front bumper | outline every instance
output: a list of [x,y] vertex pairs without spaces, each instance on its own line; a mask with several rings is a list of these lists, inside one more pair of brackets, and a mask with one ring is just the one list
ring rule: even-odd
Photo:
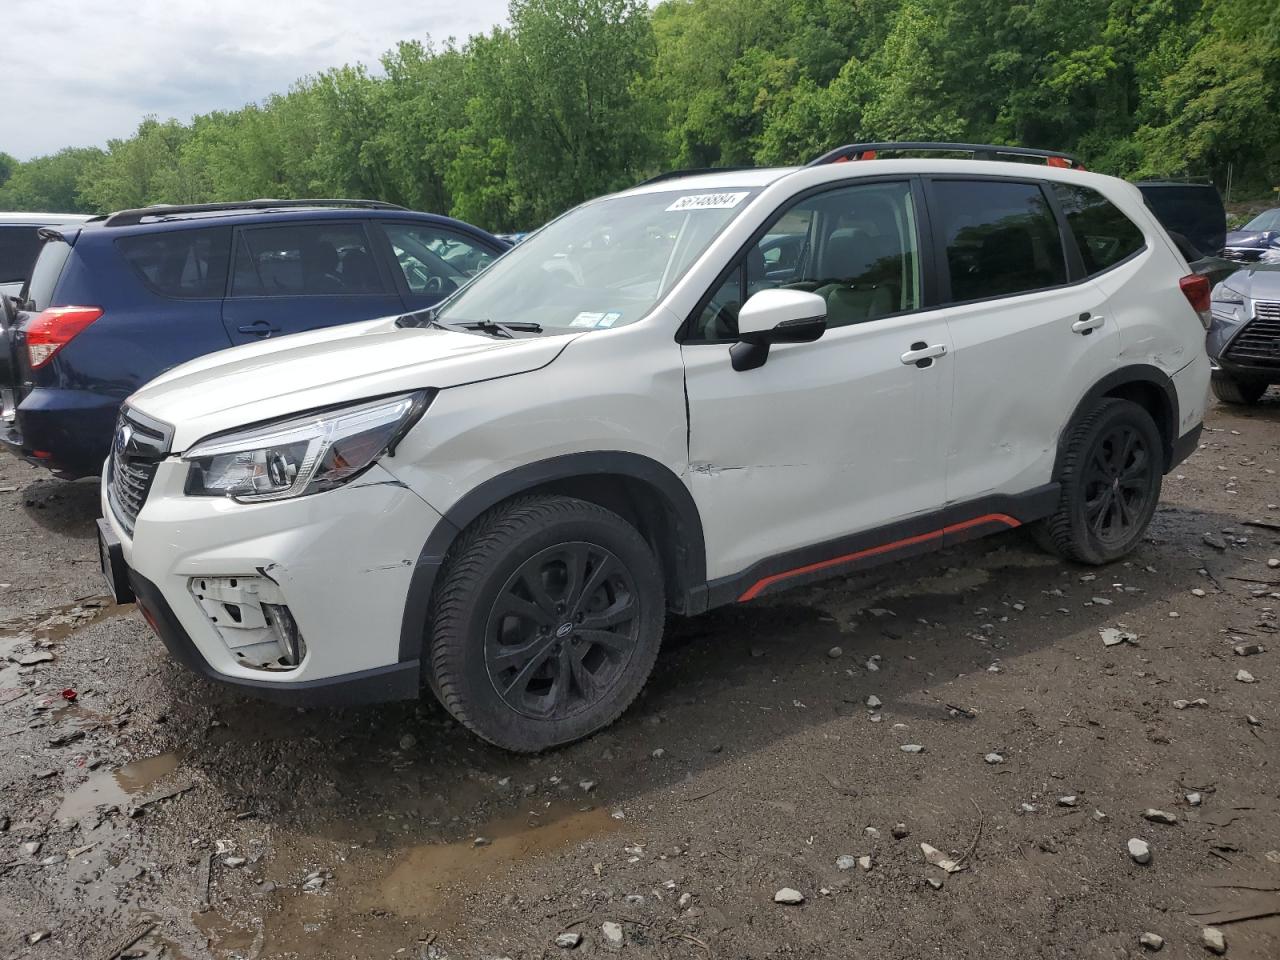
[[[424,543],[441,520],[439,514],[377,464],[347,486],[309,497],[253,504],[183,494],[187,465],[173,457],[161,463],[130,537],[107,503],[105,484],[102,493],[103,515],[120,546],[138,604],[175,659],[199,674],[260,696],[297,703],[351,704],[418,697],[420,686],[420,643],[402,644],[402,625],[411,583]],[[267,578],[278,588],[304,639],[307,650],[298,665],[289,669],[253,667],[237,656],[192,589],[193,579],[212,578]]]

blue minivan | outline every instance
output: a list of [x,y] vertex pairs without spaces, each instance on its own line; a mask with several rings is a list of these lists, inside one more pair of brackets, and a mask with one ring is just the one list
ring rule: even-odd
[[465,222],[374,201],[345,200],[266,201],[147,207],[39,231],[43,244],[31,276],[16,300],[4,298],[0,357],[0,444],[67,479],[98,474],[109,449],[119,405],[137,388],[173,366],[217,350],[269,337],[423,309],[435,304],[493,261],[509,244]]

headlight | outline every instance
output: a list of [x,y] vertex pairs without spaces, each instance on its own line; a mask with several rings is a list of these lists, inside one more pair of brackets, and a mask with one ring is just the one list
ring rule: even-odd
[[432,394],[416,392],[290,418],[203,440],[182,455],[190,465],[185,489],[186,495],[230,497],[243,503],[291,498],[332,489],[354,478],[397,442],[424,412]]

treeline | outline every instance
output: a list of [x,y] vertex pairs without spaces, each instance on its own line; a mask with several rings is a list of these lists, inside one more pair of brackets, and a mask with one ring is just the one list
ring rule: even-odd
[[576,202],[669,168],[804,162],[833,145],[856,140],[934,139],[1023,144],[1075,151],[1091,168],[1127,176],[1207,175],[1259,196],[1280,182],[1280,0],[666,0],[651,11],[642,0],[511,0],[509,25],[459,44],[405,41],[384,56],[377,71],[362,65],[337,67],[237,111],[205,113],[188,123],[147,117],[130,138],[110,141],[106,149],[72,148],[22,163],[0,154],[0,208],[99,212],[160,202],[335,196],[376,198],[454,215],[496,230],[530,228]]

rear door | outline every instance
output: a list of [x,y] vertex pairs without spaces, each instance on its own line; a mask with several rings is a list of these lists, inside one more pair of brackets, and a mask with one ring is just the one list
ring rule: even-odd
[[222,307],[222,320],[231,341],[238,344],[301,331],[360,321],[402,312],[404,307],[385,265],[375,253],[366,224],[353,218],[327,221],[308,220],[237,228],[229,293]]
[[1118,324],[1109,311],[1106,293],[1084,276],[1047,185],[1034,180],[970,177],[934,177],[928,181],[928,201],[945,316],[951,336],[954,383],[947,451],[947,501],[962,502],[997,493],[1020,494],[1050,481],[1059,433],[1085,391],[1116,366],[1121,347]]
[[401,296],[409,310],[418,310],[434,305],[488,266],[500,252],[494,247],[468,234],[434,223],[405,220],[386,219],[375,222],[375,229],[385,241]]

